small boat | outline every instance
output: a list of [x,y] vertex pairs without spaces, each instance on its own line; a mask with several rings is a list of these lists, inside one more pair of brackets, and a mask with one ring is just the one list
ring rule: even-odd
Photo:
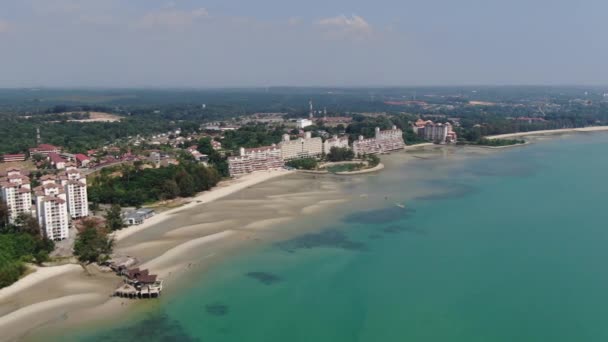
[[400,208],[405,208],[405,205],[400,203],[395,203],[396,206]]

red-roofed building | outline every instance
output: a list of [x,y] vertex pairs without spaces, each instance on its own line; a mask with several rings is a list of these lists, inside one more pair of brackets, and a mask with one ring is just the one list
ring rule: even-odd
[[52,153],[56,153],[57,154],[61,153],[62,148],[53,145],[47,144],[41,144],[37,147],[29,149],[30,155],[37,154],[48,155]]
[[26,155],[24,154],[6,154],[2,156],[3,163],[4,162],[18,162],[25,161],[26,157]]
[[56,153],[49,153],[48,156],[51,163],[57,170],[65,169],[67,161],[58,154]]
[[87,156],[83,154],[76,154],[75,157],[77,163],[79,167],[84,168],[88,167],[88,166],[90,162],[90,158]]

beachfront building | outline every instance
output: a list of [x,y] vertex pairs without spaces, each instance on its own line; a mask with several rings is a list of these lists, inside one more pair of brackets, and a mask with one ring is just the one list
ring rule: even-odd
[[258,171],[262,171],[282,168],[284,164],[281,158],[281,148],[280,148],[274,144],[269,146],[254,148],[240,148],[239,152],[239,156],[228,157],[229,169],[230,175],[235,176],[242,175]]
[[448,121],[444,124],[440,123],[434,123],[430,120],[424,121],[420,119],[412,126],[415,133],[420,137],[426,140],[432,141],[436,143],[442,144],[449,143],[455,143],[457,140],[457,136],[453,129],[452,125]]
[[5,177],[0,178],[0,192],[2,201],[7,205],[8,211],[9,222],[14,223],[18,216],[22,214],[27,214],[31,215],[32,211],[32,203],[30,179],[18,169],[10,169]]
[[35,191],[35,197],[37,218],[42,230],[43,235],[49,239],[57,241],[67,239],[69,235],[69,227],[70,223],[68,211],[67,198],[65,191],[61,185],[57,183],[57,178],[49,175],[41,178],[42,185],[34,189]]
[[349,148],[349,140],[347,136],[339,137],[335,135],[331,138],[326,139],[324,143],[323,144],[323,151],[326,155],[330,153],[332,147],[340,148]]
[[283,140],[280,144],[281,158],[285,161],[304,158],[316,158],[321,156],[323,151],[323,142],[320,137],[312,138],[311,132],[305,132],[305,136],[290,141],[290,136],[287,134],[283,135]]
[[392,128],[388,130],[380,130],[380,128],[376,127],[375,132],[375,138],[366,139],[362,136],[359,136],[358,140],[353,142],[353,152],[359,156],[369,154],[387,153],[387,152],[401,149],[405,147],[402,130],[398,129],[396,126],[392,126]]
[[86,217],[89,215],[87,187],[87,181],[77,169],[71,166],[59,179],[61,185],[62,185],[66,195],[67,207],[70,217],[74,219]]
[[127,225],[131,226],[132,225],[139,225],[143,223],[147,219],[154,216],[155,212],[153,209],[145,208],[141,208],[141,209],[129,212],[123,215],[123,222]]

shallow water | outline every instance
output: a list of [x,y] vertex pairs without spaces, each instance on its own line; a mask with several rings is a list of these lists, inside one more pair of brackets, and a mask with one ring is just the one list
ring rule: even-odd
[[[160,305],[133,320],[91,332],[62,336],[62,340],[100,341],[235,341],[608,341],[608,273],[603,266],[608,257],[605,201],[608,193],[605,177],[608,171],[608,134],[581,134],[490,154],[454,150],[438,159],[422,159],[407,163],[402,162],[403,154],[389,156],[382,174],[361,176],[351,181],[343,181],[343,191],[360,198],[324,222],[319,230],[243,252],[216,265],[209,271],[194,278],[194,284],[178,295],[163,298]],[[399,208],[394,203],[405,203],[406,209]],[[307,225],[305,219],[293,224]]]

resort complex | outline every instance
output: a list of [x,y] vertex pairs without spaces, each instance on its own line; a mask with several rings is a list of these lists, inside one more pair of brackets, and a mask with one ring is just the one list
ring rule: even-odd
[[311,132],[305,132],[303,137],[299,137],[292,141],[289,134],[285,134],[281,143],[279,144],[281,152],[281,158],[285,161],[304,158],[315,158],[320,157],[323,152],[323,140],[319,137],[313,138]]
[[358,140],[353,142],[353,151],[357,156],[361,156],[369,154],[378,154],[401,149],[405,147],[405,143],[403,139],[403,131],[394,126],[388,130],[380,130],[380,128],[376,127],[375,132],[375,138],[366,139],[362,136],[359,136]]
[[[238,156],[228,158],[230,175],[237,176],[257,171],[262,171],[283,168],[287,162],[299,159],[312,158],[319,159],[324,154],[329,154],[332,148],[339,148],[350,149],[348,137],[335,135],[323,141],[322,137],[312,137],[312,132],[304,132],[304,135],[292,140],[289,134],[284,134],[282,140],[278,145],[247,149],[241,148]],[[352,144],[352,149],[357,156],[362,156],[370,154],[384,153],[404,148],[403,132],[394,126],[388,130],[381,130],[376,126],[375,131],[375,138],[365,139],[362,136]]]
[[239,148],[239,156],[229,157],[228,160],[230,174],[234,176],[241,175],[257,171],[276,169],[283,167],[284,163],[281,157],[281,148],[275,145],[267,146],[255,148]]
[[434,123],[429,120],[425,121],[420,119],[412,126],[413,131],[421,138],[430,141],[441,144],[450,143],[455,143],[457,139],[456,132],[453,131],[452,125],[448,122],[444,123]]

